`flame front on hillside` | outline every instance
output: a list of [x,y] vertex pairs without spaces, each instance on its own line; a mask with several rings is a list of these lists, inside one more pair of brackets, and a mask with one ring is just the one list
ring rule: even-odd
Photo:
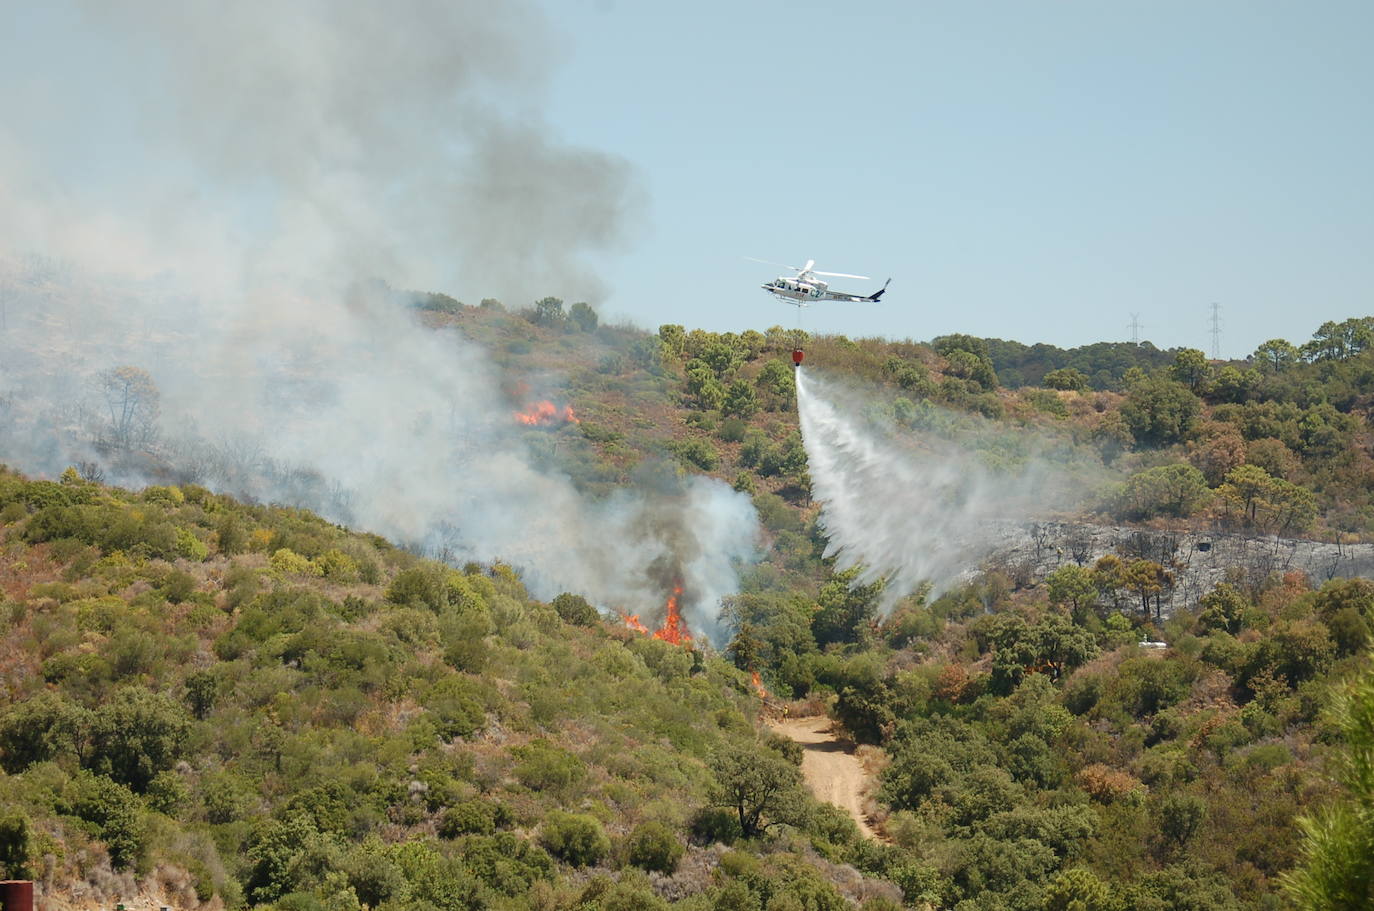
[[667,603],[665,621],[663,627],[653,633],[654,638],[685,647],[690,645],[691,637],[687,632],[685,623],[679,611],[679,600],[683,591],[681,585],[677,585]]
[[519,423],[531,426],[548,426],[560,423],[580,423],[571,406],[564,406],[561,410],[551,402],[546,400],[529,405],[522,411],[516,412],[514,416]]
[[684,647],[690,647],[692,640],[680,611],[679,603],[683,590],[681,585],[676,585],[666,604],[666,616],[663,624],[658,630],[652,631],[642,623],[638,614],[620,614],[627,628],[666,642]]

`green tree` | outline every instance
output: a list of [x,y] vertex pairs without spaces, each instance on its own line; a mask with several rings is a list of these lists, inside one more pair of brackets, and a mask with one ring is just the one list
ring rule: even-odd
[[386,600],[392,604],[425,609],[438,613],[448,606],[448,568],[440,564],[426,561],[397,573],[386,591]]
[[743,379],[736,379],[730,385],[726,391],[721,408],[723,414],[748,419],[758,412],[760,405],[754,386]]
[[256,902],[272,902],[293,891],[301,884],[301,874],[306,872],[299,861],[302,856],[321,845],[322,837],[307,814],[299,812],[290,814],[284,819],[261,820],[255,827],[248,840],[247,858],[251,865],[246,885],[249,897]]
[[592,332],[597,329],[599,321],[598,313],[588,304],[584,302],[578,302],[573,304],[568,313],[569,319],[582,332]]
[[1252,360],[1260,364],[1265,371],[1273,373],[1280,373],[1290,368],[1298,362],[1299,353],[1296,347],[1284,339],[1271,339],[1261,344],[1252,355]]
[[185,684],[187,694],[186,698],[194,716],[198,720],[202,720],[208,715],[214,704],[217,696],[218,684],[217,680],[213,673],[203,670],[193,672],[186,677]]
[[1242,626],[1245,612],[1251,607],[1242,593],[1230,583],[1223,582],[1199,600],[1200,611],[1198,618],[1199,625],[1205,630],[1218,630],[1233,634],[1238,633]]
[[1140,597],[1143,614],[1150,614],[1150,599],[1172,585],[1174,580],[1171,574],[1160,564],[1154,561],[1140,559],[1131,561],[1125,565],[1125,586],[1133,590]]
[[1157,815],[1159,830],[1167,846],[1176,850],[1180,849],[1189,842],[1201,826],[1207,811],[1207,804],[1202,798],[1192,794],[1180,793],[1174,793],[1163,796],[1157,807]]
[[837,574],[822,586],[818,599],[819,607],[812,620],[812,632],[817,644],[822,646],[832,643],[858,643],[876,615],[878,601],[883,589],[882,579],[866,586],[856,584],[860,569],[855,567]]
[[111,699],[94,711],[91,724],[92,764],[94,768],[141,794],[157,773],[170,768],[181,757],[190,733],[190,721],[183,707],[168,696],[152,693],[140,687],[129,687],[117,691]]
[[1121,415],[1136,440],[1157,445],[1166,445],[1182,441],[1188,436],[1196,424],[1201,408],[1200,399],[1185,385],[1169,378],[1143,378],[1131,384],[1121,410]]
[[7,879],[28,879],[32,877],[31,863],[34,840],[32,825],[28,817],[18,812],[10,812],[0,818],[0,875]]
[[1041,382],[1044,387],[1057,390],[1066,390],[1082,392],[1089,388],[1088,377],[1076,368],[1069,367],[1052,370],[1045,374]]
[[35,763],[51,760],[77,762],[88,752],[91,726],[91,712],[51,691],[42,691],[30,698],[12,705],[0,715],[0,766],[13,775]]
[[692,398],[699,409],[707,411],[720,409],[725,402],[726,392],[715,373],[711,368],[702,362],[694,360],[688,363],[686,370],[686,391]]
[[1175,380],[1185,385],[1195,393],[1199,393],[1208,383],[1212,375],[1212,369],[1204,352],[1197,349],[1184,348],[1178,351],[1170,368],[1170,376]]
[[659,327],[659,338],[665,352],[674,357],[680,357],[684,353],[686,332],[684,327],[679,324],[664,324]]
[[1075,617],[1079,617],[1083,610],[1095,603],[1098,593],[1096,582],[1091,569],[1073,564],[1067,564],[1051,572],[1045,579],[1048,597],[1052,604],[1067,604]]
[[1368,671],[1337,694],[1328,713],[1343,742],[1336,774],[1346,793],[1343,798],[1301,817],[1298,822],[1303,834],[1300,863],[1282,878],[1285,891],[1306,911],[1350,911],[1374,907],[1374,674]]
[[684,853],[685,848],[668,827],[656,820],[639,824],[629,835],[626,842],[626,859],[632,865],[648,871],[672,874],[676,869]]
[[1061,871],[1047,884],[1044,895],[1044,911],[1119,911],[1120,907],[1113,897],[1108,887],[1090,870],[1081,867]]
[[555,328],[559,328],[565,325],[567,316],[563,308],[563,301],[555,297],[545,297],[535,303],[531,321],[537,325]]
[[574,625],[590,627],[596,626],[600,620],[600,616],[597,610],[582,596],[565,592],[554,598],[551,603],[553,607],[563,621]]
[[747,837],[758,835],[773,825],[797,821],[804,803],[800,773],[796,767],[762,744],[735,743],[723,747],[712,755],[710,765],[716,781],[716,805],[729,809],[735,813],[742,833]]
[[1029,673],[1044,672],[1054,681],[1092,657],[1097,651],[1096,641],[1091,633],[1073,623],[1071,619],[1059,613],[1048,613],[1031,624],[1013,614],[1002,615],[991,638],[994,649],[992,668],[992,683],[1003,692],[1011,692]]
[[1184,517],[1191,515],[1211,498],[1204,475],[1190,464],[1178,463],[1144,470],[1133,475],[1113,491],[1110,502],[1111,514],[1124,519],[1139,520],[1161,515]]
[[611,844],[600,823],[591,816],[554,810],[548,813],[541,825],[539,839],[541,845],[552,855],[576,867],[592,866],[609,855]]
[[946,354],[946,366],[945,371],[947,375],[975,383],[983,392],[995,389],[998,383],[995,371],[987,358],[981,358],[970,352],[960,349],[953,349]]
[[1238,513],[1251,524],[1255,524],[1258,520],[1259,511],[1273,487],[1273,479],[1268,472],[1256,465],[1243,464],[1227,473],[1224,483],[1218,487],[1218,493],[1228,508]]
[[757,636],[752,624],[746,621],[740,624],[734,636],[726,649],[726,654],[738,669],[749,671],[756,670],[759,666],[759,656],[765,645]]
[[1208,393],[1209,399],[1215,402],[1241,403],[1247,400],[1263,380],[1258,370],[1253,368],[1242,371],[1231,365],[1225,365],[1216,371]]
[[139,801],[127,788],[103,775],[94,775],[83,769],[67,784],[58,803],[59,810],[67,815],[74,816],[91,824],[108,851],[113,865],[118,869],[133,867],[142,853],[146,842],[147,831],[140,812]]
[[756,385],[762,397],[763,404],[770,410],[783,410],[791,407],[795,399],[795,371],[791,366],[778,359],[771,359],[764,364],[755,379]]

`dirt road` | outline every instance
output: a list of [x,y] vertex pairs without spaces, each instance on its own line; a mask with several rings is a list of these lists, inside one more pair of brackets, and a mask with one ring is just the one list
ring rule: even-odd
[[880,838],[868,823],[863,810],[863,800],[868,791],[869,777],[850,746],[838,740],[831,731],[832,721],[824,716],[778,719],[769,722],[770,729],[801,744],[803,748],[802,775],[817,799],[838,806],[849,814],[867,838]]

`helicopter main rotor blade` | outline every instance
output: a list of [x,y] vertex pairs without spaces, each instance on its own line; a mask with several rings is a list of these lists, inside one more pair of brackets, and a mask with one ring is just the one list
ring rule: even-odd
[[804,271],[798,267],[777,262],[764,260],[752,257],[743,257],[747,260],[785,268],[798,272]]
[[843,273],[839,273],[818,271],[813,271],[812,274],[831,277],[850,278],[860,280],[870,280],[868,276],[863,276]]

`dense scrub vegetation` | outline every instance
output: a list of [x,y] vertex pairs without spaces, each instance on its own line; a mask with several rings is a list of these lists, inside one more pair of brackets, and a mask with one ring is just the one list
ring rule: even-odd
[[[841,908],[863,881],[836,875],[833,864],[852,861],[878,876],[894,862],[888,852],[860,843],[853,825],[803,796],[793,753],[755,731],[757,706],[747,676],[721,659],[641,636],[579,610],[576,596],[561,597],[559,608],[531,600],[508,566],[449,568],[290,509],[245,506],[197,487],[150,487],[137,495],[90,484],[71,471],[58,483],[0,474],[0,615],[6,644],[0,712],[0,873],[41,878],[49,887],[98,878],[101,869],[160,876],[185,888],[175,899],[296,908],[654,908],[675,897],[683,907],[715,908],[723,895],[782,906]],[[767,852],[745,843],[741,820],[769,839]],[[874,882],[869,894],[899,894]]]
[[[974,582],[934,599],[913,595],[880,616],[881,585],[861,586],[826,562],[796,417],[790,349],[804,344],[809,362],[873,390],[872,416],[917,445],[925,433],[958,433],[990,464],[1025,457],[987,427],[1055,436],[1072,458],[1096,463],[1109,478],[1083,508],[1116,521],[1227,526],[1241,531],[1363,539],[1374,531],[1368,415],[1374,378],[1370,320],[1323,325],[1307,345],[1268,341],[1246,362],[1211,363],[1197,351],[1105,344],[1072,351],[952,335],[925,344],[808,336],[794,330],[716,334],[666,324],[655,334],[601,323],[592,307],[547,298],[516,313],[491,300],[471,308],[443,295],[406,295],[428,322],[456,326],[486,346],[513,377],[559,376],[580,421],[528,431],[527,444],[594,496],[629,482],[645,460],[669,457],[684,471],[713,473],[752,495],[766,532],[762,559],[724,608],[730,638],[723,651],[678,649],[605,620],[575,592],[538,603],[507,565],[447,567],[293,509],[244,504],[179,479],[171,460],[158,468],[168,482],[133,493],[100,486],[97,465],[46,482],[0,473],[0,770],[0,871],[58,887],[114,870],[164,880],[180,900],[291,908],[802,909],[920,907],[975,909],[1281,908],[1288,900],[1278,884],[1303,853],[1295,818],[1341,793],[1326,771],[1347,730],[1323,709],[1365,666],[1374,615],[1374,583],[1238,576],[1172,619],[1150,614],[1167,568],[1125,555],[1063,568],[1044,581],[988,566]],[[840,811],[810,802],[799,785],[797,749],[760,735],[753,671],[779,699],[826,707],[857,741],[881,746],[885,764],[871,810],[887,842],[864,841]],[[124,442],[157,463],[156,435],[140,424]]]

